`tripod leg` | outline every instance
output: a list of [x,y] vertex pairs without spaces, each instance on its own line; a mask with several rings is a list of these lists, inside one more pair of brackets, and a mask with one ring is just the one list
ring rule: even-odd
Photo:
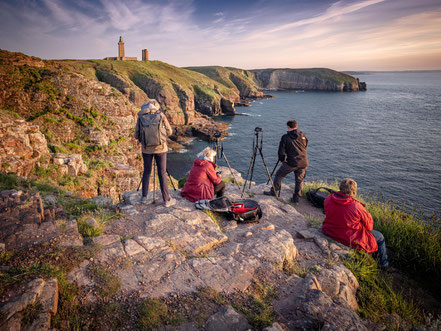
[[239,189],[240,192],[241,189],[235,177],[231,167],[226,156],[224,152],[222,150],[222,155],[225,160],[228,167],[235,183]]
[[256,156],[256,148],[254,148],[252,157],[248,170],[244,184],[241,195],[242,198],[244,193],[247,183],[249,174],[250,174],[251,168],[254,160]]
[[137,188],[137,191],[139,191],[141,186],[142,181],[142,177],[141,175],[141,179],[139,184]]
[[152,204],[155,204],[156,202],[156,172],[155,165],[156,161],[155,163],[155,159],[153,156],[153,175],[154,183],[153,200]]
[[[274,168],[271,173],[270,177],[272,178],[273,175],[280,161],[278,160]],[[270,181],[269,179],[266,184],[268,185]]]
[[264,158],[261,148],[259,148],[259,152],[263,162],[265,168],[273,189],[278,199],[280,196],[280,192],[279,190],[279,194],[277,194],[277,190],[275,188],[274,183],[270,174]]
[[166,169],[167,174],[174,190],[175,192],[176,190],[176,188],[174,183],[168,170]]

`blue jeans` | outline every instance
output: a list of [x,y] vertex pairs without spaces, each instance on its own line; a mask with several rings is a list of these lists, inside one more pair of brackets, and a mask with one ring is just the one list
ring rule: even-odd
[[380,268],[385,268],[389,266],[389,264],[386,250],[386,246],[384,237],[381,232],[374,230],[371,231],[377,242],[378,248],[378,253],[380,261],[379,264]]

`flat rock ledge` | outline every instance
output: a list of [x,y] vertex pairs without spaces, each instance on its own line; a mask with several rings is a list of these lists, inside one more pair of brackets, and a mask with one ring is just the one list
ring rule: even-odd
[[[306,330],[320,328],[326,330],[352,329],[361,330],[373,329],[370,321],[364,321],[355,313],[358,306],[355,295],[359,285],[353,274],[339,261],[349,252],[348,248],[333,241],[312,226],[311,222],[296,210],[294,205],[287,203],[292,194],[292,189],[283,185],[280,200],[263,195],[263,191],[269,188],[262,184],[252,186],[244,195],[259,202],[264,213],[260,222],[243,224],[228,220],[220,214],[208,213],[195,209],[194,204],[180,197],[179,191],[170,193],[177,201],[173,207],[165,208],[162,203],[160,192],[156,192],[155,204],[151,191],[146,204],[140,204],[140,193],[135,191],[124,194],[124,202],[116,207],[126,215],[106,227],[104,234],[92,239],[99,252],[93,258],[85,260],[68,275],[68,281],[77,284],[84,296],[84,304],[92,304],[98,300],[93,274],[94,268],[102,267],[120,281],[119,295],[134,294],[140,298],[161,298],[196,292],[201,288],[210,288],[227,295],[245,291],[256,281],[266,279],[276,280],[277,297],[272,303],[279,320],[264,330]],[[20,311],[39,300],[44,308],[41,317],[34,321],[42,327],[32,329],[44,330],[50,327],[50,317],[56,313],[56,294],[51,294],[52,307],[47,303],[46,288],[50,283],[57,293],[56,280],[36,279],[25,286],[22,291],[9,296],[1,305],[1,311],[6,317],[6,329],[11,330],[18,326],[21,319]],[[230,306],[220,306],[218,312],[207,319],[203,326],[190,323],[182,325],[182,330],[247,330],[252,329],[246,318]],[[226,195],[233,200],[240,198],[240,192],[234,184],[227,183]],[[42,215],[35,223],[42,222]],[[295,271],[288,272],[289,266]]]

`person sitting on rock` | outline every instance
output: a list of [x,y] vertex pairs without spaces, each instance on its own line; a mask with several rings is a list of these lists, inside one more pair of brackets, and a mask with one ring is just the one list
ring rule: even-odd
[[216,153],[213,149],[207,147],[198,154],[198,158],[194,160],[190,173],[186,182],[181,191],[181,196],[192,202],[200,200],[213,200],[215,193],[217,197],[222,197],[225,192],[225,184],[222,180],[220,174],[216,172],[216,164],[214,164]]
[[370,213],[366,211],[364,204],[354,199],[357,193],[357,184],[353,179],[347,178],[342,180],[339,187],[339,192],[330,194],[325,200],[324,205],[326,216],[322,226],[322,232],[329,237],[344,245],[371,253],[378,252],[379,258],[379,268],[386,268],[389,266],[384,237],[380,231],[373,230],[373,219]]

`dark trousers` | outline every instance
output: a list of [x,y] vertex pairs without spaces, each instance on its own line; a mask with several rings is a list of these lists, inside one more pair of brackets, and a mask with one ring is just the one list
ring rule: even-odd
[[379,264],[380,267],[387,267],[389,266],[387,253],[386,250],[386,246],[384,237],[382,233],[378,231],[374,230],[370,231],[374,236],[377,242],[378,248],[378,256],[380,261]]
[[215,193],[217,198],[224,196],[225,190],[226,190],[226,186],[224,182],[222,180],[219,184],[215,185],[214,186],[214,193]]
[[[284,177],[286,177],[289,173],[294,172],[295,176],[295,186],[294,195],[301,196],[303,184],[304,179],[306,175],[306,168],[301,168],[289,166],[287,163],[283,162],[281,166],[276,173],[274,180],[274,188],[278,191],[280,190],[282,181]],[[271,190],[273,190],[272,187]],[[277,192],[272,192],[275,193]]]
[[142,153],[144,164],[144,170],[142,180],[142,196],[145,197],[147,196],[149,189],[149,185],[150,177],[152,169],[153,162],[152,161],[154,156],[157,165],[159,181],[162,194],[164,201],[169,201],[170,199],[168,188],[166,169],[167,157],[167,153],[151,154],[146,154]]

